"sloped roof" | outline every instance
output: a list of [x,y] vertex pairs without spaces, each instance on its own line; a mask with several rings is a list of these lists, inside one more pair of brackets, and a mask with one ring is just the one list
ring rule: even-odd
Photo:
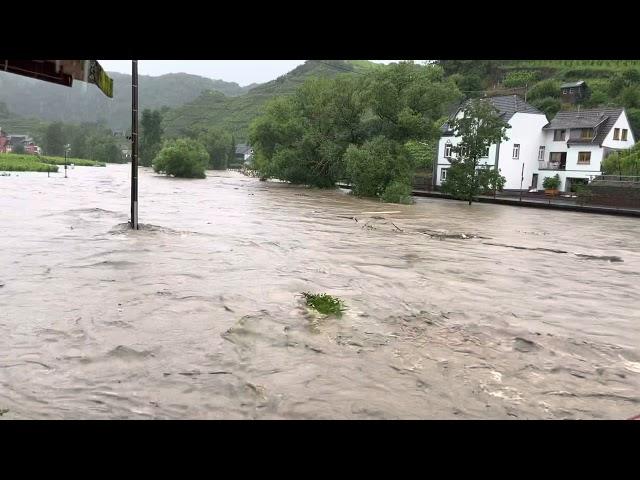
[[566,88],[579,87],[585,85],[585,82],[583,81],[576,81],[578,82],[573,82],[565,83],[560,86],[560,88]]
[[588,128],[594,128],[599,126],[596,138],[586,143],[601,144],[613,126],[624,110],[623,108],[604,108],[602,109],[594,109],[570,111],[562,111],[558,112],[551,122],[544,127],[545,130]]
[[251,147],[248,145],[244,144],[240,144],[236,146],[235,154],[245,154],[250,153]]
[[[490,102],[499,113],[501,118],[507,123],[516,113],[524,113],[545,115],[544,113],[526,102],[520,97],[517,95],[508,95],[506,96],[498,96],[481,98],[480,100],[484,100]],[[450,131],[448,122],[442,125],[441,130],[446,136]],[[456,115],[463,108],[472,100],[467,100],[456,110],[452,117]]]

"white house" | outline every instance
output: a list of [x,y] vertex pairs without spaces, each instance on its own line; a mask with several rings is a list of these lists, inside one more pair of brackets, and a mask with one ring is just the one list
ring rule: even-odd
[[[508,140],[490,146],[485,157],[479,164],[497,168],[506,179],[505,190],[525,189],[536,185],[531,183],[538,168],[538,162],[537,158],[539,146],[544,144],[544,135],[543,128],[548,122],[545,114],[515,95],[490,97],[482,99],[491,103],[496,109],[502,118],[509,126],[506,132]],[[451,148],[461,141],[461,137],[454,137],[449,125],[445,124],[442,129],[443,133],[439,141],[436,166],[437,170],[434,173],[435,184],[439,187],[446,178],[446,174],[451,165],[450,159],[455,158]],[[453,116],[459,118],[463,115],[462,105]]]
[[254,151],[249,145],[244,144],[240,144],[236,146],[235,155],[237,161],[244,164],[248,164],[251,162]]
[[561,180],[560,191],[570,191],[572,183],[588,183],[590,178],[601,174],[601,162],[609,154],[617,150],[630,148],[636,143],[624,108],[602,108],[559,112],[550,123],[543,128],[544,141],[540,143],[538,158],[538,176],[534,178],[534,185],[541,189],[544,178],[558,174]]
[[[601,174],[601,163],[606,156],[614,151],[630,148],[636,143],[624,108],[606,108],[582,110],[560,111],[550,123],[544,114],[518,97],[513,95],[486,98],[496,109],[509,126],[506,132],[508,140],[491,146],[481,164],[497,168],[506,179],[505,190],[525,190],[531,188],[542,189],[545,178],[558,174],[561,181],[560,191],[568,191],[577,183],[587,183],[590,178]],[[445,179],[453,157],[452,147],[462,140],[454,136],[449,124],[442,126],[442,135],[439,142],[434,177],[436,186],[440,186]],[[461,106],[454,116],[459,119],[463,114]]]

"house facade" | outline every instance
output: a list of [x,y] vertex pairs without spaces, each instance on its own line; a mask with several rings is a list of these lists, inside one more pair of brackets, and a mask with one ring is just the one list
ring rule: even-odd
[[[558,112],[550,123],[545,115],[516,96],[486,98],[496,109],[509,126],[506,132],[508,140],[490,146],[485,157],[480,162],[482,167],[497,168],[506,180],[504,190],[517,190],[542,189],[545,177],[560,176],[560,191],[570,191],[576,184],[589,182],[591,178],[601,174],[601,162],[614,151],[632,148],[635,141],[626,112],[623,108],[607,108]],[[451,149],[462,140],[453,136],[453,131],[445,123],[439,143],[434,171],[434,185],[440,187],[455,156]],[[459,118],[462,114],[462,107],[454,116]]]
[[[480,160],[480,165],[486,168],[490,167],[497,168],[506,179],[505,190],[516,190],[525,189],[532,186],[531,182],[538,167],[537,162],[538,147],[543,143],[543,128],[548,122],[544,114],[515,95],[486,98],[496,109],[500,116],[509,126],[506,133],[508,140],[490,146],[484,158]],[[453,136],[453,132],[447,123],[442,128],[442,135],[439,142],[437,156],[436,168],[433,175],[435,186],[439,187],[446,178],[447,171],[451,166],[451,160],[456,157],[451,148],[460,142],[462,138]],[[460,118],[463,114],[461,106],[453,117]]]
[[250,163],[253,155],[253,149],[248,145],[244,144],[240,144],[236,146],[235,154],[236,162],[246,164]]
[[577,183],[586,183],[593,177],[601,174],[601,163],[610,153],[633,147],[635,140],[625,109],[621,108],[603,108],[560,112],[543,129],[544,141],[539,147],[537,188],[541,188],[544,178],[558,174],[561,181],[560,191],[568,191]]
[[578,81],[563,84],[560,86],[563,103],[575,103],[583,100],[589,97],[590,92],[587,85],[584,81]]

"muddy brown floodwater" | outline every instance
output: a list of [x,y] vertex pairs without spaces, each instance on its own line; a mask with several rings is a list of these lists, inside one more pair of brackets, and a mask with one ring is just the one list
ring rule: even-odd
[[[341,191],[320,191],[261,181],[230,172],[212,173],[203,181],[162,178],[143,168],[140,180],[140,231],[128,231],[129,165],[110,165],[105,168],[75,167],[68,176],[21,173],[0,177],[0,406],[4,418],[58,419],[183,418],[385,419],[590,418],[623,419],[640,414],[640,221],[630,218],[426,199],[407,207],[356,199]],[[341,297],[349,308],[341,318],[321,318],[308,313],[299,294],[304,291],[325,292]]]

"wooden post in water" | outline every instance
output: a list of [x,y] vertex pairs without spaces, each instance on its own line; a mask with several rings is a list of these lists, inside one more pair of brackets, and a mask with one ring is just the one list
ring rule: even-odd
[[131,158],[132,171],[131,180],[131,229],[138,229],[138,69],[137,60],[132,60],[132,135],[131,139],[132,143],[131,150],[132,153]]

